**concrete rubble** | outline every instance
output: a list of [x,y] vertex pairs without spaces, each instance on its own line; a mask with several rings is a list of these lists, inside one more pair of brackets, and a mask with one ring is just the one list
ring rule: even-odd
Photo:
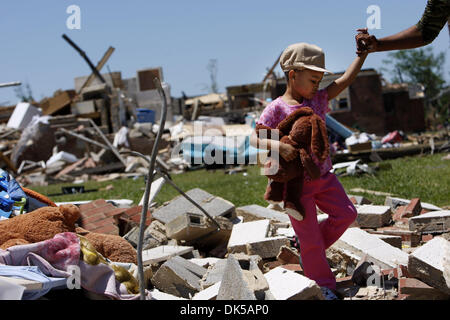
[[[148,209],[143,242],[143,259],[146,287],[154,300],[324,300],[319,285],[305,275],[301,265],[301,250],[297,245],[294,231],[287,215],[281,206],[275,210],[254,204],[237,207],[227,200],[197,188],[185,192],[211,216],[212,220],[184,197],[178,196],[158,207]],[[337,292],[343,300],[409,300],[430,299],[441,300],[450,298],[450,252],[448,218],[449,211],[421,202],[418,198],[410,200],[386,200],[387,205],[381,206],[370,204],[368,199],[352,197],[359,214],[357,220],[326,252],[328,261],[337,281]],[[132,200],[94,200],[74,203],[81,209],[81,219],[76,223],[85,233],[94,232],[119,236],[136,250],[142,206],[133,206]],[[138,278],[136,264],[131,264],[127,268],[134,277]],[[329,216],[318,210],[318,222],[326,220]],[[92,299],[102,297],[89,294]]]

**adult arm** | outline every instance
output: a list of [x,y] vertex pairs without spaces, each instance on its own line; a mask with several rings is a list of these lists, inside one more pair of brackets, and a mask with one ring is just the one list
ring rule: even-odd
[[[378,39],[375,36],[366,34],[360,38],[366,42],[367,48],[358,48],[357,54],[364,52],[377,52],[394,50],[411,49],[424,46],[432,42],[439,34],[441,30],[449,20],[450,14],[450,1],[446,0],[429,0],[420,21],[416,24],[402,31],[390,36]],[[358,29],[359,32],[363,32],[368,29]]]

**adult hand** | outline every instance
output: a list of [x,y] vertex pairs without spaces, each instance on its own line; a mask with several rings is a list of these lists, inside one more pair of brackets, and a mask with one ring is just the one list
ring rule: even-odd
[[298,151],[292,146],[288,144],[280,142],[279,145],[279,152],[282,157],[287,161],[292,161],[298,155]]
[[373,35],[370,35],[367,28],[361,29],[357,29],[358,34],[355,37],[357,49],[356,53],[359,55],[362,54],[376,52],[378,48],[378,42],[377,38]]

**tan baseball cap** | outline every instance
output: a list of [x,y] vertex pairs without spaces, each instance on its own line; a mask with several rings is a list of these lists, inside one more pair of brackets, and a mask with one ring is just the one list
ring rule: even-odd
[[331,73],[333,73],[325,68],[325,56],[323,50],[318,46],[306,43],[295,43],[287,47],[281,55],[280,60],[280,65],[284,73],[285,72],[295,69],[301,69],[305,68],[317,71]]

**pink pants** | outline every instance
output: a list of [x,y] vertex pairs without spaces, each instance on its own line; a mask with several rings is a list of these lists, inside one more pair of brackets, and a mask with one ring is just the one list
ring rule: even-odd
[[[316,281],[319,286],[323,286],[332,289],[336,289],[336,280],[327,261],[325,250],[338,240],[348,227],[356,218],[357,212],[354,206],[347,196],[341,184],[333,173],[328,173],[313,181],[304,181],[303,190],[300,200],[305,210],[305,217],[302,222],[290,217],[291,223],[300,243],[300,251],[303,267],[304,275],[311,279]],[[323,212],[328,214],[328,218],[319,224],[317,220],[316,204]]]

